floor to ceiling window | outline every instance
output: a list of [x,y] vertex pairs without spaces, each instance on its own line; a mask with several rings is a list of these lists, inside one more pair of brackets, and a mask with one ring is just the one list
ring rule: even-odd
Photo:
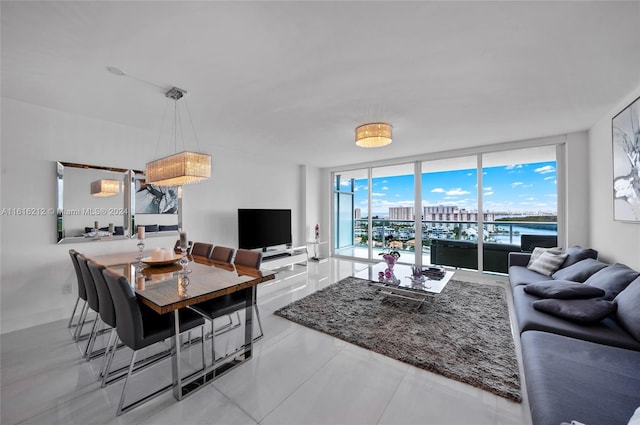
[[411,264],[415,262],[415,210],[414,165],[412,163],[399,165],[372,168],[371,191],[371,230],[372,237],[370,243],[374,257],[382,254],[384,249],[396,251],[400,253],[399,261]]
[[507,268],[505,251],[530,250],[532,244],[544,246],[557,246],[557,216],[558,212],[556,146],[544,146],[538,147],[482,154],[482,207],[484,215],[483,226],[483,270],[502,272]]
[[334,217],[334,252],[340,255],[362,258],[368,258],[368,251],[367,247],[368,239],[367,225],[368,211],[368,169],[344,172],[335,174],[333,183],[335,216]]
[[[422,263],[446,265],[477,269],[477,250],[471,249],[477,239],[478,219],[477,215],[478,207],[477,189],[478,185],[477,172],[477,155],[463,157],[421,162],[422,173],[423,253]],[[467,242],[453,242],[451,241],[469,241]]]
[[401,253],[400,262],[411,264],[436,264],[494,272],[506,272],[508,253],[530,242],[547,244],[556,243],[558,215],[556,145],[545,146],[486,153],[444,159],[416,161],[398,165],[373,167],[334,173],[334,254],[377,261],[383,249],[394,249]]

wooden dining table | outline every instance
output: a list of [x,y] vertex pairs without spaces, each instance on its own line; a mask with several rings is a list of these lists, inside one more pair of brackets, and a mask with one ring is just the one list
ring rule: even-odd
[[[159,314],[173,314],[175,329],[171,352],[172,364],[173,394],[176,399],[180,400],[248,360],[252,357],[253,343],[253,308],[256,302],[256,288],[258,284],[275,278],[275,273],[268,270],[260,270],[212,260],[204,257],[190,256],[188,265],[189,273],[184,273],[182,266],[178,263],[157,267],[141,263],[137,258],[138,252],[128,252],[91,257],[93,260],[103,265],[110,270],[126,277],[132,285],[138,300]],[[231,360],[216,367],[215,360],[210,367],[205,367],[182,378],[179,358],[181,350],[179,315],[179,309],[229,294],[242,290],[245,295],[245,310],[244,343]]]

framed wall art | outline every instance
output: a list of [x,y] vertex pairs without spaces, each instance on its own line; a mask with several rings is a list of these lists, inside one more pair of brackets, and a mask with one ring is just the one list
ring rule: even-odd
[[156,186],[151,184],[147,184],[144,179],[135,179],[135,214],[178,214],[178,186]]
[[613,194],[614,206],[614,220],[640,223],[640,96],[612,119]]

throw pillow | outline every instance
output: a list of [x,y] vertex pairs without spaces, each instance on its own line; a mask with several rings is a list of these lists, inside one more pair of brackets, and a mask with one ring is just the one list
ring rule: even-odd
[[558,247],[549,248],[535,247],[533,251],[530,256],[529,265],[533,264],[543,252],[549,251],[555,254],[560,254],[562,253],[562,249]]
[[548,313],[564,319],[583,324],[592,324],[598,322],[616,312],[617,305],[615,302],[596,299],[579,299],[571,300],[551,299],[536,300],[532,304],[534,309]]
[[526,267],[533,271],[537,272],[546,276],[551,276],[562,264],[566,258],[566,254],[553,253],[555,252],[550,250],[550,249],[543,252],[531,263]]
[[616,318],[620,325],[632,335],[636,340],[640,341],[640,277],[638,277],[616,296],[615,300],[618,305],[618,309],[616,313]]
[[587,299],[605,296],[605,291],[594,287],[575,282],[559,280],[552,280],[550,281],[540,282],[527,285],[524,287],[524,291],[532,295],[538,296],[542,298],[565,299]]
[[569,266],[565,266],[567,260],[563,265],[563,267],[558,270],[552,275],[553,279],[573,281],[576,282],[584,282],[595,273],[608,265],[608,264],[591,258],[587,258]]
[[603,298],[607,300],[613,300],[622,290],[626,288],[629,283],[638,277],[639,273],[631,269],[623,264],[617,263],[602,269],[594,274],[589,279],[585,280],[585,284],[603,289],[606,293]]
[[568,248],[563,252],[568,255],[568,256],[561,268],[567,267],[578,262],[588,258],[597,259],[598,255],[598,251],[588,248],[583,248],[579,246],[573,246]]

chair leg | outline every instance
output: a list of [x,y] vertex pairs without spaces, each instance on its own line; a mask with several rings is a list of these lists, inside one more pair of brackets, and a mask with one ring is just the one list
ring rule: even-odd
[[201,327],[201,352],[203,369],[207,368],[206,367],[205,356],[205,327],[204,323]]
[[84,353],[84,356],[88,362],[90,359],[90,355],[93,349],[94,344],[97,337],[97,326],[99,322],[101,322],[100,318],[98,317],[97,317],[93,324],[92,329],[90,333]]
[[255,307],[255,311],[258,324],[259,325],[260,335],[254,338],[254,341],[258,340],[264,336],[263,329],[261,323],[260,315],[259,312],[257,304],[255,304],[254,307]]
[[81,310],[81,311],[78,322],[76,325],[76,327],[73,338],[75,342],[79,341],[79,338],[81,334],[81,332],[85,322],[88,309],[88,305],[86,301],[85,301]]
[[109,372],[111,369],[112,362],[114,357],[117,350],[117,346],[119,339],[119,338],[116,333],[115,340],[113,346],[114,347],[111,352],[107,363],[106,368],[103,374],[102,380],[101,387],[102,388],[106,387],[108,380],[109,376]]
[[70,328],[72,327],[73,319],[74,319],[78,304],[79,304],[80,298],[81,297],[77,297],[74,307],[73,311],[68,324],[67,327]]
[[216,334],[214,325],[214,321],[212,318],[211,322],[212,330],[211,335],[212,333],[211,342],[212,364],[212,367],[216,366],[215,365],[215,334]]
[[133,351],[133,352],[130,364],[128,370],[127,376],[126,376],[121,397],[119,402],[117,414],[118,416],[122,414],[123,412],[123,407],[127,388],[129,380],[132,374],[135,362],[135,358],[137,353],[137,351]]
[[[105,351],[104,356],[100,370],[99,378],[97,379],[101,380],[105,373],[105,369],[108,362],[108,359],[110,355],[110,351],[111,349],[116,350],[115,345],[113,339],[115,337],[116,333],[116,329],[112,327],[109,337]],[[112,347],[113,344],[113,349]]]

